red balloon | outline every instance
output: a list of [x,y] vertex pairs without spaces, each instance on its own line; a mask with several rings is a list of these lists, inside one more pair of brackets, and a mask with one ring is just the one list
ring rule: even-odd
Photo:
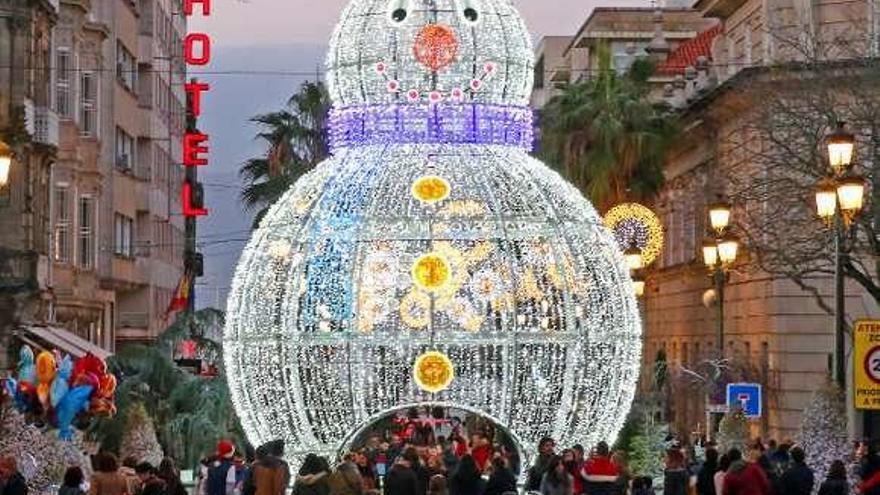
[[74,364],[72,376],[74,378],[86,373],[91,373],[99,377],[106,374],[106,364],[98,357],[90,353],[77,359]]

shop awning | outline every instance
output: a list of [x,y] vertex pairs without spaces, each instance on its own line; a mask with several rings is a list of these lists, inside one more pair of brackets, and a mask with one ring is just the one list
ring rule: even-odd
[[75,357],[82,357],[89,352],[105,361],[112,353],[64,329],[60,328],[38,325],[26,325],[20,327],[19,338],[30,345],[39,349],[48,350],[56,349]]

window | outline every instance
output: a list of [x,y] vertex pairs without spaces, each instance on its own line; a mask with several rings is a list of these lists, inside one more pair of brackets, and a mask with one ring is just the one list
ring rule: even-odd
[[116,213],[114,225],[115,232],[114,253],[118,256],[129,257],[133,257],[133,219]]
[[116,168],[126,171],[132,169],[134,165],[134,151],[135,147],[134,138],[122,129],[118,127],[116,129]]
[[54,235],[54,250],[53,257],[54,261],[61,263],[66,263],[70,261],[71,242],[70,239],[70,200],[69,187],[65,184],[57,184],[55,190],[55,212]]
[[98,80],[93,72],[83,72],[80,76],[80,110],[79,123],[81,136],[97,136],[97,101],[98,93],[97,86]]
[[117,44],[117,80],[121,83],[128,89],[133,92],[135,91],[137,82],[137,63],[135,57],[119,41]]
[[94,199],[90,196],[83,196],[79,197],[78,214],[78,264],[81,269],[89,270],[94,268],[95,248],[95,222]]
[[71,55],[69,49],[65,48],[59,48],[56,53],[56,110],[61,118],[71,118],[73,115],[71,96],[71,76],[74,72],[71,63]]

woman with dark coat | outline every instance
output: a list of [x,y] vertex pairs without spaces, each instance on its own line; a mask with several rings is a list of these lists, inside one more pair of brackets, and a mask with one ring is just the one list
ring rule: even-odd
[[846,468],[843,462],[839,460],[834,460],[830,467],[826,479],[821,485],[818,495],[848,495],[850,492],[849,481],[848,483]]
[[504,458],[499,456],[492,459],[491,463],[492,471],[485,489],[484,495],[501,495],[507,492],[517,492],[516,482],[517,483],[516,477],[513,473],[507,466]]
[[462,457],[456,470],[451,477],[449,485],[449,491],[450,495],[483,495],[485,488],[485,483],[474,459],[471,455],[467,454]]
[[299,471],[295,481],[292,493],[295,495],[329,495],[330,490],[328,479],[330,472],[330,467],[327,460],[314,454],[308,454],[305,459]]
[[542,479],[540,487],[540,491],[542,495],[573,495],[573,477],[566,470],[561,458],[557,456],[552,459],[549,466]]
[[665,464],[664,479],[664,487],[663,491],[664,495],[687,495],[689,479],[689,474],[686,468],[684,454],[678,449],[672,449],[667,451]]
[[718,461],[719,459],[718,451],[711,447],[706,449],[705,454],[705,460],[698,473],[696,486],[698,495],[716,495],[716,492],[714,480],[715,474],[719,469]]

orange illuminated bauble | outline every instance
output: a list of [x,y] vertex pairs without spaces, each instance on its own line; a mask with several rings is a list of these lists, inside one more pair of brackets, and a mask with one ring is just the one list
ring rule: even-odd
[[450,192],[450,185],[446,180],[438,176],[431,175],[418,178],[413,184],[411,190],[414,197],[420,201],[430,204],[436,203],[442,201],[448,197]]
[[441,70],[451,64],[455,59],[458,53],[458,41],[455,34],[451,28],[438,24],[429,24],[419,32],[415,40],[413,48],[414,55],[417,61],[434,72]]
[[442,255],[435,253],[430,253],[419,257],[413,265],[411,273],[414,284],[421,289],[431,292],[437,291],[445,286],[451,278],[451,270],[448,262]]
[[420,388],[430,393],[436,393],[446,389],[452,382],[454,378],[454,370],[452,362],[445,354],[435,351],[428,351],[417,358],[414,365],[413,376],[416,383]]

